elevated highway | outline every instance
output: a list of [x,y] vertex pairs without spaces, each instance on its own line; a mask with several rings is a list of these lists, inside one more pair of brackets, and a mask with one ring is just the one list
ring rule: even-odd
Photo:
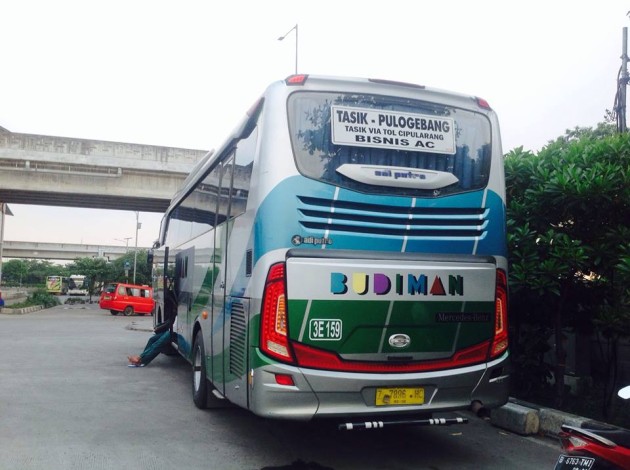
[[193,168],[208,152],[204,150],[188,149],[62,137],[14,133],[0,127],[0,202],[33,205],[45,205],[156,212],[164,212],[173,196]]
[[[118,258],[135,249],[119,246],[94,245],[72,244],[8,241],[3,241],[3,258],[10,258],[44,259],[57,260],[73,260],[77,258],[90,257],[105,257],[111,261]],[[148,247],[138,247],[138,250],[148,250]]]

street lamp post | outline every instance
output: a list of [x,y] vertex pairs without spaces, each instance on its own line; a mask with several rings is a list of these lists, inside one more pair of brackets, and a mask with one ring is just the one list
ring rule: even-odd
[[281,41],[285,39],[292,31],[295,31],[295,74],[299,73],[298,72],[298,24],[296,23],[294,27],[293,27],[284,35],[278,38],[278,41]]
[[134,257],[133,276],[133,282],[135,285],[136,281],[136,274],[137,258],[138,236],[138,230],[140,229],[141,225],[139,221],[139,213],[140,212],[136,211],[136,222],[135,243]]
[[2,284],[3,254],[4,237],[5,217],[6,215],[13,216],[13,214],[9,208],[8,204],[0,201],[0,285]]
[[119,239],[115,238],[114,240],[124,242],[126,243],[126,251],[128,251],[128,246],[129,240],[133,238],[134,237],[124,237],[123,239]]

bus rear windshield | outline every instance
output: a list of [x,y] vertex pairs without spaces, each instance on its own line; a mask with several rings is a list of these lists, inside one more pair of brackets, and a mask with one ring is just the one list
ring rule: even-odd
[[[389,96],[323,92],[296,92],[290,96],[288,105],[289,123],[294,153],[298,170],[307,177],[366,193],[403,195],[421,197],[446,195],[481,189],[487,185],[491,162],[491,128],[489,120],[483,114],[433,103]],[[440,178],[437,182],[430,184],[431,178]]]

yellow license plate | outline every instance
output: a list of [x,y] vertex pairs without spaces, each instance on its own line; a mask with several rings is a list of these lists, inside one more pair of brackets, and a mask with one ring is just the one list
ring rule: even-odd
[[424,403],[424,388],[420,387],[395,387],[391,388],[376,388],[376,396],[375,403],[377,406],[398,405],[416,405]]

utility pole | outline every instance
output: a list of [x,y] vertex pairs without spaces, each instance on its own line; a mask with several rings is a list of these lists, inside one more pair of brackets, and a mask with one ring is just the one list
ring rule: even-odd
[[627,27],[623,27],[622,52],[622,64],[618,80],[618,86],[615,106],[615,110],[617,119],[617,130],[621,133],[626,132],[627,128],[626,123],[626,88],[629,81],[628,68],[627,41],[628,31]]
[[137,259],[138,235],[138,231],[141,226],[141,224],[139,221],[139,213],[140,212],[136,211],[136,222],[135,243],[134,257],[133,276],[133,282],[135,285],[136,281],[136,273]]
[[3,256],[4,234],[5,228],[6,216],[13,216],[13,214],[9,208],[8,204],[0,201],[0,287],[2,283]]

